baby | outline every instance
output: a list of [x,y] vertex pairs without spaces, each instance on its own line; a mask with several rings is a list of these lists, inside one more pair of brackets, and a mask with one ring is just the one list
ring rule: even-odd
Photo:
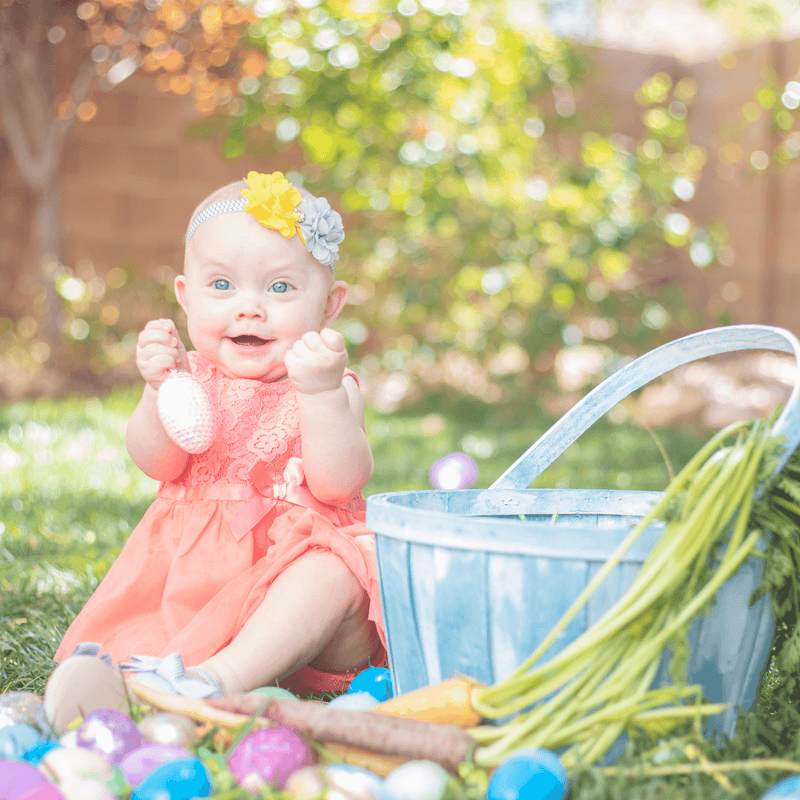
[[[172,320],[151,320],[139,336],[135,358],[146,387],[127,426],[126,441],[131,458],[145,473],[161,482],[155,499],[102,582],[68,630],[54,658],[61,662],[48,683],[45,705],[61,726],[96,702],[102,685],[113,699],[121,695],[122,679],[115,665],[160,688],[196,697],[239,693],[277,682],[298,693],[342,690],[358,669],[386,661],[373,537],[364,524],[363,488],[372,476],[373,460],[364,428],[363,404],[355,374],[346,369],[347,355],[342,336],[329,327],[344,307],[348,285],[335,279],[334,268],[343,234],[341,218],[324,199],[301,193],[279,172],[268,175],[251,172],[246,180],[220,188],[199,205],[187,230],[184,272],[174,280],[177,299],[186,316],[193,352],[186,352]],[[172,441],[160,421],[156,402],[160,385],[172,370],[188,370],[205,386],[216,412],[216,435],[209,450],[192,456]]]

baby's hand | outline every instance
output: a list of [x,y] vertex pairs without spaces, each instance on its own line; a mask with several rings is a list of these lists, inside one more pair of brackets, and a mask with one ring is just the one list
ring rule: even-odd
[[170,320],[161,319],[149,321],[139,336],[136,349],[136,364],[143,378],[149,386],[157,390],[170,371],[177,369],[191,371],[185,348],[181,341],[174,323]]
[[326,328],[318,333],[312,331],[303,335],[285,355],[284,361],[289,379],[297,392],[304,394],[314,394],[335,389],[341,386],[347,359],[347,353],[342,335],[332,329]]

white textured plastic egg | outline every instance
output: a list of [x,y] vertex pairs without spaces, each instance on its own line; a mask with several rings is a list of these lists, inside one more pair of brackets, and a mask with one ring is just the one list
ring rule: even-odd
[[211,445],[213,440],[215,424],[213,407],[205,387],[194,376],[187,372],[171,372],[158,389],[157,406],[160,419],[169,437],[182,449],[192,454],[204,453]]

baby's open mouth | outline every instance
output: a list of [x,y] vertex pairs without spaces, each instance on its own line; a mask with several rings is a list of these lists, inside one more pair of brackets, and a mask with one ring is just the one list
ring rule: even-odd
[[254,335],[242,335],[240,336],[232,337],[232,341],[237,345],[250,346],[254,347],[266,344],[270,340],[263,339]]

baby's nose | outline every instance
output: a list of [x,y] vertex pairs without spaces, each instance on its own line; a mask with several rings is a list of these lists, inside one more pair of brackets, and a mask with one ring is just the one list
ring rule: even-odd
[[254,318],[262,319],[266,317],[266,311],[263,303],[258,297],[253,294],[249,294],[241,298],[241,302],[237,311],[237,318],[241,319]]

